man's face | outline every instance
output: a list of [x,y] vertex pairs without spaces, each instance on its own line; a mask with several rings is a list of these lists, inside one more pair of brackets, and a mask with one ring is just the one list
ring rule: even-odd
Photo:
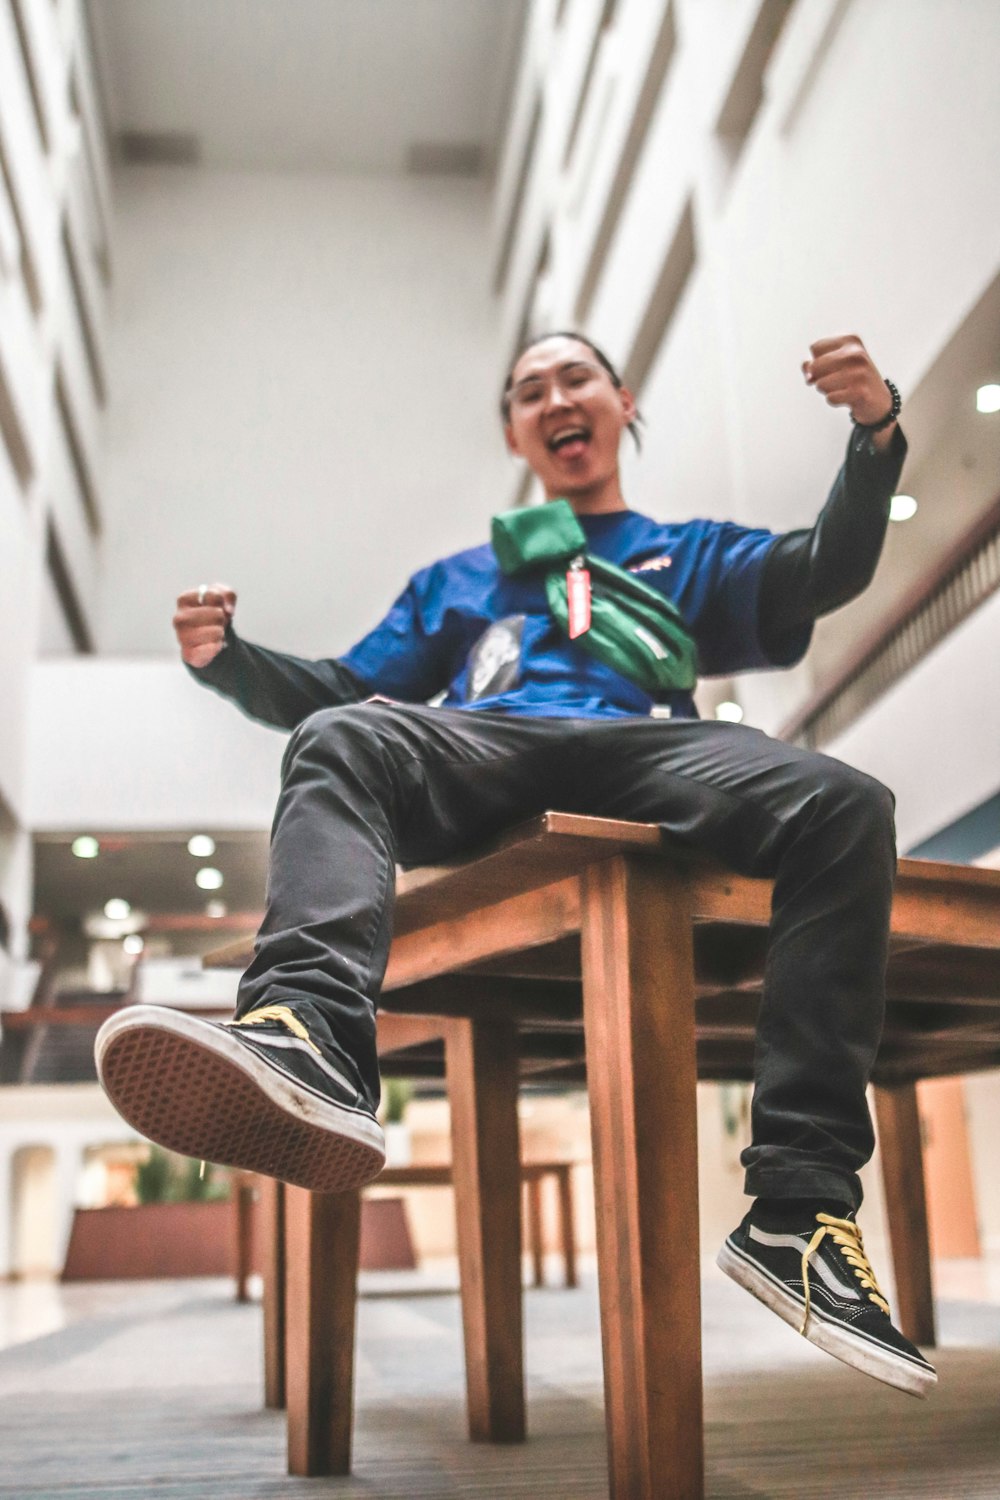
[[635,417],[635,403],[629,391],[616,387],[587,344],[560,335],[533,346],[522,355],[513,369],[509,397],[509,417],[504,431],[510,451],[524,458],[540,479],[548,497],[567,496],[594,488],[616,474],[621,433]]

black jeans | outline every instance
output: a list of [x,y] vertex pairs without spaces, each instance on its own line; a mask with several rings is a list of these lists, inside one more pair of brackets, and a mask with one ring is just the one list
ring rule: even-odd
[[273,832],[267,908],[254,959],[241,984],[239,1014],[267,1003],[294,1001],[357,1080],[362,1094],[374,1108],[379,1092],[374,1017],[391,938],[395,864],[438,862],[546,809],[657,822],[672,836],[748,875],[774,878],[773,908],[756,1047],[751,1146],[743,1153],[747,1192],[753,1196],[829,1198],[860,1205],[858,1170],[872,1155],[873,1135],[865,1091],[882,1029],[889,916],[895,865],[892,795],[881,784],[838,761],[776,741],[752,728],[713,721],[539,719],[374,702],[316,712],[295,730],[287,748]]

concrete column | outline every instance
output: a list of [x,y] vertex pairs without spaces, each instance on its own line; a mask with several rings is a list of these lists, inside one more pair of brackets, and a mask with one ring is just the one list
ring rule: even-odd
[[56,1155],[54,1179],[55,1201],[52,1250],[54,1273],[59,1276],[64,1264],[84,1161],[84,1149],[78,1141],[60,1141],[55,1146]]
[[9,1277],[12,1271],[14,1194],[13,1173],[13,1145],[5,1139],[0,1138],[0,1267],[0,1277]]

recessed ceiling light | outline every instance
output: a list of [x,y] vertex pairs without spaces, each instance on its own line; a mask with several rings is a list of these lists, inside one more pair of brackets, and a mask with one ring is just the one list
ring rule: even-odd
[[977,391],[976,406],[979,413],[992,413],[1000,411],[1000,384],[991,383],[981,386]]
[[120,942],[125,936],[141,932],[147,926],[149,919],[148,914],[138,909],[131,909],[126,917],[116,915],[110,918],[102,912],[92,912],[85,915],[82,920],[82,926],[86,936],[96,940]]
[[215,853],[216,843],[211,836],[201,834],[190,837],[187,847],[190,854],[195,857],[204,858],[210,857]]
[[111,920],[125,920],[131,913],[131,904],[123,898],[111,898],[104,905],[104,915]]
[[212,890],[218,889],[224,884],[224,878],[221,871],[212,867],[202,867],[196,873],[195,879],[198,886],[203,889]]
[[889,516],[892,521],[900,522],[912,518],[918,510],[918,503],[913,497],[902,494],[897,494],[892,497]]
[[735,702],[726,700],[716,705],[715,716],[718,720],[735,723],[741,722],[744,716],[744,712],[741,706]]
[[218,919],[225,917],[227,914],[227,907],[225,902],[217,899],[214,899],[207,902],[205,908],[205,913],[209,918]]
[[78,836],[71,845],[72,853],[77,857],[83,859],[92,859],[97,857],[100,851],[100,846],[98,840],[91,836]]
[[130,934],[124,938],[122,946],[125,953],[131,955],[137,955],[143,952],[144,946],[144,939],[138,934]]

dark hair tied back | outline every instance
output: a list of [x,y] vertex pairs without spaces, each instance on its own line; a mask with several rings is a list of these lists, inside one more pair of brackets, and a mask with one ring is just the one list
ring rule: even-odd
[[[542,342],[558,337],[572,339],[585,345],[607,373],[616,389],[622,389],[623,381],[608,356],[588,337],[575,330],[556,330],[535,335],[523,343],[518,349],[512,361],[506,377],[500,402],[501,419],[506,423],[510,421],[510,394],[513,378],[513,371],[521,357],[529,350]],[[628,430],[637,448],[641,451],[641,434],[638,427],[644,419],[637,409],[635,420],[628,424]]]

